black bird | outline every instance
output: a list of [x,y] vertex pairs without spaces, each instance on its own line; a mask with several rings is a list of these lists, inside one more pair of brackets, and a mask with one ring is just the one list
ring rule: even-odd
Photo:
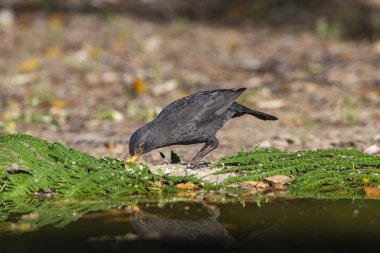
[[236,88],[232,89],[223,89],[199,92],[185,97],[171,103],[160,112],[157,118],[136,130],[130,139],[129,146],[129,160],[135,161],[140,155],[162,147],[179,144],[185,145],[199,143],[206,143],[203,147],[192,160],[191,163],[195,163],[212,151],[217,148],[219,143],[215,136],[218,130],[220,130],[229,119],[247,114],[254,116],[262,120],[277,120],[278,118],[274,116],[248,108],[234,101],[238,97],[247,89],[245,88]]

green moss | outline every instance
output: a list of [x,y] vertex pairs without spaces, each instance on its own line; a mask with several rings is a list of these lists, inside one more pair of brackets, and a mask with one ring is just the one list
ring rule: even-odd
[[380,157],[367,155],[356,150],[328,150],[302,151],[290,153],[280,151],[272,148],[266,149],[256,149],[249,152],[241,152],[235,156],[223,158],[220,162],[211,166],[222,168],[218,174],[233,172],[237,175],[225,180],[224,184],[214,185],[203,181],[195,177],[178,177],[153,174],[145,164],[140,166],[111,158],[105,158],[99,159],[74,149],[66,147],[59,143],[51,143],[32,136],[17,134],[19,135],[8,135],[0,137],[0,201],[35,195],[40,196],[50,195],[56,198],[75,199],[96,196],[107,196],[154,195],[158,192],[174,192],[178,190],[174,185],[180,182],[193,182],[203,186],[208,189],[227,190],[230,183],[252,180],[259,181],[267,177],[275,175],[286,175],[292,177],[293,181],[288,193],[292,196],[342,196],[351,197],[360,196],[363,186],[375,187],[380,185]]
[[267,177],[275,175],[287,175],[294,179],[289,190],[290,196],[312,196],[316,197],[325,196],[334,196],[357,197],[362,195],[362,186],[375,187],[380,185],[380,157],[372,156],[363,153],[353,149],[343,150],[326,150],[304,151],[289,153],[284,152],[274,149],[256,149],[250,152],[241,152],[236,156],[224,158],[215,166],[225,167],[220,173],[235,172],[240,175],[230,178],[225,181],[226,184],[250,180],[254,180],[259,181]]
[[132,163],[126,163],[117,159],[107,158],[97,159],[94,157],[74,149],[66,147],[59,143],[51,143],[32,136],[17,134],[19,135],[9,135],[0,137],[0,201],[20,197],[30,196],[34,194],[45,195],[47,194],[62,198],[82,198],[97,195],[105,195],[120,196],[134,194],[151,194],[151,187],[157,189],[155,182],[160,181],[164,182],[159,190],[166,190],[169,181],[172,184],[182,181],[186,181],[186,178],[166,177],[153,174],[149,170],[145,165],[138,166]]

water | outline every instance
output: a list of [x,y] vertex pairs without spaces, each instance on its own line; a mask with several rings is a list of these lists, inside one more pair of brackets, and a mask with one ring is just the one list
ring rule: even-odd
[[306,199],[288,200],[278,199],[265,203],[246,203],[222,204],[191,202],[170,203],[160,207],[151,204],[147,205],[140,205],[140,211],[136,208],[132,211],[123,207],[117,209],[88,213],[78,220],[60,228],[49,226],[43,226],[36,231],[13,234],[0,235],[0,253],[18,252],[151,252],[286,252],[380,252],[380,201],[372,200],[310,200]]

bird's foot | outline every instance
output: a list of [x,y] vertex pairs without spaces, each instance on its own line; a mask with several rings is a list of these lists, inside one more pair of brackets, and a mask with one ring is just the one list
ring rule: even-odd
[[199,169],[208,167],[209,163],[207,162],[189,162],[191,163],[187,163],[186,165],[188,169]]

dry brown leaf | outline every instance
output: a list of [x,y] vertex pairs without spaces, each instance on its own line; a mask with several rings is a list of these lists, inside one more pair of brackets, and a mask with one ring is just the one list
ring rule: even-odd
[[107,148],[110,149],[114,149],[115,147],[115,143],[113,141],[109,141],[108,143],[107,141]]
[[365,194],[366,197],[371,198],[379,198],[380,196],[380,188],[372,187],[364,187],[363,190]]
[[262,180],[267,183],[276,191],[283,191],[287,189],[287,185],[289,185],[292,180],[290,177],[283,175],[277,175],[269,177],[268,177]]
[[284,184],[289,184],[292,180],[289,176],[281,175],[273,175],[275,176],[268,177],[264,179],[262,180],[270,184],[281,184],[286,185]]
[[41,63],[40,59],[36,58],[32,58],[22,61],[18,66],[18,71],[23,72],[30,72],[35,71],[41,68]]

